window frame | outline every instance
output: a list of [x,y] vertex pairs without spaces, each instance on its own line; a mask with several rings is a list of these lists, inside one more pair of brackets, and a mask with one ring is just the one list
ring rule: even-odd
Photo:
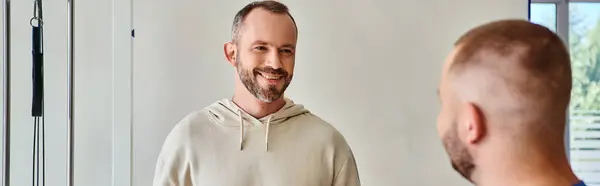
[[[569,3],[578,3],[582,2],[593,3],[600,3],[600,0],[529,0],[528,18],[531,19],[531,3],[552,3],[556,5],[556,32],[565,44],[568,49],[569,47]],[[567,108],[567,117],[564,142],[566,150],[567,158],[570,163],[570,122],[569,111]]]

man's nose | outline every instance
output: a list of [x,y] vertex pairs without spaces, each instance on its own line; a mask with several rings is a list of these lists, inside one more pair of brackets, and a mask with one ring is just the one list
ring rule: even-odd
[[266,65],[274,69],[277,69],[282,68],[282,65],[279,53],[277,50],[276,50],[269,53],[266,62],[265,66]]

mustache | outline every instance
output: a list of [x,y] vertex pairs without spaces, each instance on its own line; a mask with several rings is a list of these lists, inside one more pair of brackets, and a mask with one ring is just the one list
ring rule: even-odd
[[289,73],[283,69],[282,68],[274,69],[271,67],[265,67],[261,68],[255,68],[253,71],[256,73],[267,73],[271,74],[280,75],[286,77],[287,77]]

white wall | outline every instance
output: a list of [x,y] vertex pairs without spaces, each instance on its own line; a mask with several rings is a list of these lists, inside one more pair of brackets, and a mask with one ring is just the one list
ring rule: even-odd
[[[296,74],[288,92],[287,96],[334,124],[345,136],[355,152],[363,184],[381,186],[390,185],[468,185],[451,168],[436,133],[435,122],[439,106],[435,95],[442,63],[454,40],[469,28],[493,19],[506,18],[527,18],[527,1],[519,0],[421,0],[417,1],[351,0],[281,0],[289,6],[298,23],[299,33]],[[173,126],[186,114],[195,109],[199,109],[220,98],[228,98],[232,95],[234,71],[224,59],[221,45],[229,39],[231,22],[236,11],[250,1],[246,0],[225,1],[211,0],[194,1],[188,0],[134,0],[134,25],[136,32],[134,51],[133,83],[133,182],[135,186],[150,185],[156,158],[165,137]]]
[[[480,23],[499,18],[527,18],[527,2],[520,0],[469,0],[385,1],[381,0],[363,1],[284,0],[290,7],[300,29],[296,75],[287,95],[335,125],[346,137],[355,152],[364,185],[467,185],[450,167],[435,131],[435,119],[438,107],[435,95],[441,64],[453,41],[466,30]],[[223,59],[222,44],[228,40],[232,18],[236,11],[250,1],[186,0],[134,0],[133,22],[136,29],[132,67],[127,53],[130,10],[129,0],[108,1],[76,1],[75,56],[76,63],[75,90],[75,185],[105,186],[110,185],[126,186],[129,181],[129,121],[133,118],[133,168],[132,182],[136,186],[150,185],[156,158],[165,137],[175,123],[192,110],[201,108],[217,99],[230,97],[233,89],[234,70]],[[47,157],[47,186],[66,185],[67,61],[66,0],[44,0],[45,22],[46,133]],[[29,115],[31,94],[30,20],[33,1],[16,1],[12,0],[12,114],[11,185],[30,185],[31,167],[32,120]],[[133,116],[128,112],[132,106]],[[216,87],[225,84],[225,89]],[[129,97],[133,87],[133,98]]]

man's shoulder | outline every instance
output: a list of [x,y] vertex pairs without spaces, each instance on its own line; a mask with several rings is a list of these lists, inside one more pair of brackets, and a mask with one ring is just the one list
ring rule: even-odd
[[336,127],[336,125],[316,115],[311,113],[301,120],[298,124],[305,127],[300,128],[300,131],[306,140],[304,140],[304,143],[309,143],[321,148],[330,149],[326,152],[331,152],[336,155],[334,156],[341,161],[345,161],[346,158],[350,157],[353,153],[351,148],[347,141],[345,136]]
[[180,121],[175,124],[169,133],[169,137],[179,138],[177,140],[189,140],[192,135],[193,134],[198,132],[207,126],[212,122],[210,117],[208,117],[206,110],[198,110],[190,113],[184,116]]
[[196,126],[197,125],[204,125],[208,124],[212,122],[210,116],[209,118],[208,112],[205,108],[200,110],[196,110],[189,113],[182,118],[176,125],[180,125],[187,128]]
[[322,140],[325,140],[334,145],[339,145],[346,146],[347,144],[346,140],[343,134],[336,128],[334,124],[312,113],[306,116],[300,121],[299,125],[305,126],[306,132],[310,134],[310,136],[320,136]]
[[318,128],[322,130],[323,131],[338,133],[339,133],[338,129],[331,123],[328,121],[320,117],[313,113],[309,113],[309,114],[303,117],[300,122],[303,124],[301,125],[307,125],[309,126]]

